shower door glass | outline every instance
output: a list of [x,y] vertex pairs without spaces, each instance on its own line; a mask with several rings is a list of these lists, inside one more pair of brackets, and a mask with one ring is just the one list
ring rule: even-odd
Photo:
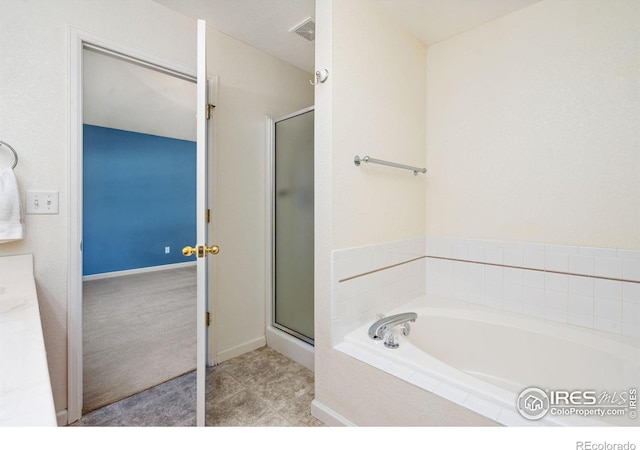
[[273,302],[272,325],[311,344],[314,338],[314,110],[308,109],[282,119],[275,121],[274,180],[274,245]]

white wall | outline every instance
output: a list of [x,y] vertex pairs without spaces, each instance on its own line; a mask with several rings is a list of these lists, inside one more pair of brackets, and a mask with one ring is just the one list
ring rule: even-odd
[[[67,408],[67,324],[68,231],[69,129],[69,26],[124,44],[195,71],[196,35],[195,21],[148,0],[59,0],[55,2],[0,0],[0,56],[0,139],[9,142],[19,153],[20,161],[15,171],[22,191],[35,189],[56,190],[60,192],[60,214],[52,216],[26,216],[26,236],[24,240],[0,246],[0,256],[34,253],[35,272],[56,411]],[[221,330],[220,345],[233,345],[239,338],[264,335],[264,256],[264,233],[263,228],[264,206],[264,118],[266,114],[280,115],[313,104],[313,93],[308,83],[310,75],[213,30],[208,30],[210,72],[220,76],[220,103],[215,113],[219,123],[216,141],[219,180],[215,183],[218,206],[214,214],[219,220],[213,237],[222,248],[219,258],[220,278],[214,282],[221,301],[220,313],[229,312],[233,306],[234,315]]]
[[333,349],[331,339],[332,326],[331,289],[332,285],[331,251],[421,236],[424,232],[425,179],[422,175],[415,177],[412,172],[374,165],[354,167],[353,156],[359,154],[422,166],[425,158],[425,108],[426,47],[396,23],[377,5],[365,0],[316,1],[316,67],[330,70],[329,80],[316,88],[316,285],[315,296],[316,338],[315,342],[316,370],[316,407],[332,410],[357,425],[398,425],[445,424],[456,418],[460,424],[478,425],[490,422],[447,401],[399,380]]
[[[411,37],[374,6],[363,0],[317,1],[317,25],[316,67],[327,67],[333,76],[316,90],[316,218],[316,411],[330,411],[357,425],[484,425],[490,422],[339,353],[331,347],[331,251],[419,235],[456,237],[634,249],[640,247],[640,204],[639,101],[638,68],[638,3],[634,1],[545,1],[423,49],[411,42]],[[366,153],[382,159],[404,159],[411,154],[389,154],[396,130],[406,134],[398,140],[425,139],[426,148],[416,149],[417,161],[401,161],[419,165],[424,154],[429,172],[418,192],[405,198],[425,199],[425,209],[404,210],[401,189],[411,190],[412,175],[399,181],[403,172],[386,172],[387,168],[349,167],[354,153]],[[423,127],[403,128],[414,116],[425,117],[420,108],[427,108]],[[396,76],[398,91],[386,98],[385,90],[395,88],[383,79],[389,74]],[[374,111],[355,111],[358,101]],[[380,74],[370,73],[383,64]],[[413,103],[404,95],[414,93]],[[414,81],[415,73],[425,76]]]
[[215,333],[215,347],[219,358],[223,360],[265,343],[265,253],[268,242],[265,235],[265,223],[266,129],[266,116],[278,117],[313,105],[313,88],[309,83],[312,75],[209,28],[208,35],[208,63],[210,71],[220,76],[220,105],[215,108],[217,135],[213,137],[217,155],[211,163],[218,176],[213,182],[214,207],[212,212],[213,230],[211,242],[219,245],[221,250],[214,260],[216,277],[212,279],[214,294],[213,322]]
[[38,189],[60,191],[60,214],[51,216],[25,216],[25,240],[0,246],[0,255],[33,253],[35,274],[56,411],[65,410],[67,403],[67,337],[68,216],[69,136],[69,26],[76,27],[188,66],[195,65],[195,37],[195,23],[149,1],[117,1],[89,2],[66,0],[51,2],[20,2],[2,0],[0,20],[0,52],[3,62],[0,66],[0,135],[16,149],[21,159],[15,171],[24,197],[25,190]]
[[571,0],[561,1],[547,0],[428,47],[427,67],[427,164],[430,171],[426,187],[427,235],[633,249],[640,249],[640,88],[638,61],[640,57],[640,3],[633,0]]
[[397,25],[376,5],[354,1],[347,1],[334,6],[333,24],[334,36],[332,69],[330,73],[334,104],[332,124],[333,130],[333,248],[338,249],[418,236],[424,234],[424,217],[425,179],[424,175],[414,176],[412,172],[371,164],[353,165],[354,155],[365,156],[423,167],[425,163],[425,45]]

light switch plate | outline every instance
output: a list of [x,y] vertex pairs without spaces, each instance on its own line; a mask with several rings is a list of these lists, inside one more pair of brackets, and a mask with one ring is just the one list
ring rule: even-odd
[[58,191],[27,191],[26,208],[26,214],[59,214],[59,195]]

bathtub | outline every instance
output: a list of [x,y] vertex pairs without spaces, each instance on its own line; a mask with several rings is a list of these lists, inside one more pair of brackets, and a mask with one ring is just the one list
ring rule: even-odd
[[[335,348],[362,361],[504,425],[523,426],[640,426],[634,399],[640,384],[640,348],[637,340],[492,309],[461,302],[421,297],[386,315],[412,311],[418,314],[416,322],[411,324],[411,332],[406,338],[398,331],[399,349],[387,349],[381,341],[373,341],[366,332],[373,321],[349,333]],[[551,400],[542,419],[532,420],[524,417],[516,407],[520,393],[531,386],[544,391]],[[607,415],[614,411],[624,411],[623,415]]]

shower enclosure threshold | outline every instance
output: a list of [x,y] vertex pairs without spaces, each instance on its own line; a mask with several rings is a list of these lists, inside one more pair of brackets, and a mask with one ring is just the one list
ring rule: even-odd
[[280,353],[301,364],[308,369],[314,372],[314,347],[311,345],[272,326],[268,326],[266,332],[267,345]]

